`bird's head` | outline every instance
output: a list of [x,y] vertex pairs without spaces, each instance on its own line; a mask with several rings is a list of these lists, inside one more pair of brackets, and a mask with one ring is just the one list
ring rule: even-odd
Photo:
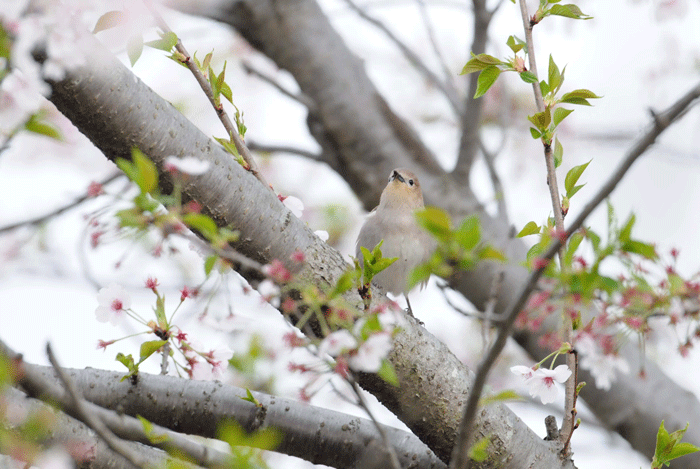
[[385,209],[394,209],[403,207],[413,210],[424,207],[424,202],[420,184],[415,174],[407,169],[394,169],[390,174],[388,183],[381,195],[379,207]]

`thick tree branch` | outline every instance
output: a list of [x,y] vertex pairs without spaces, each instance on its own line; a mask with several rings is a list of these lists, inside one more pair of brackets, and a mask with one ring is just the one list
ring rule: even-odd
[[[140,415],[158,425],[180,432],[215,439],[220,423],[234,419],[248,432],[270,427],[280,429],[283,434],[282,442],[275,451],[333,467],[349,467],[356,461],[386,461],[387,455],[375,426],[371,421],[289,399],[257,392],[251,392],[263,407],[259,408],[242,398],[247,397],[246,390],[215,382],[195,381],[167,376],[140,374],[137,382],[120,381],[121,375],[115,372],[91,369],[67,371],[82,395],[92,403],[130,415]],[[399,451],[401,467],[411,466],[441,468],[446,467],[423,443],[410,433],[383,425],[389,443]],[[45,380],[56,381],[55,375],[49,367],[35,366]]]
[[[48,446],[59,445],[76,450],[81,449],[83,451],[75,451],[72,455],[79,469],[132,469],[133,467],[128,461],[111,451],[103,441],[81,422],[61,412],[54,412],[55,418],[54,424],[46,439],[41,442]],[[19,390],[10,387],[4,390],[2,397],[7,403],[17,411],[30,415],[45,411],[53,411],[53,408],[39,400],[30,397]],[[137,451],[150,467],[158,467],[168,455],[164,451],[134,442],[128,441],[124,443],[131,447],[133,451]],[[177,462],[187,469],[195,469],[199,467],[184,461]]]
[[[153,427],[153,434],[167,436],[167,442],[153,443],[149,434],[146,433],[140,420],[122,415],[81,399],[75,399],[76,394],[62,390],[58,379],[53,373],[49,379],[41,367],[24,362],[21,357],[0,341],[0,355],[4,356],[18,368],[19,384],[32,397],[59,404],[65,413],[79,420],[87,419],[97,427],[104,425],[100,430],[104,436],[105,431],[114,433],[117,437],[164,449],[176,449],[201,464],[208,466],[225,465],[229,459],[227,455],[197,443],[179,434],[157,426]],[[114,451],[130,462],[129,467],[144,467],[149,461],[125,441],[115,440],[111,435],[104,439],[110,447],[114,443],[119,449]],[[127,459],[123,453],[129,454]]]
[[[380,113],[377,104],[376,89],[370,84],[361,64],[349,51],[329,24],[327,19],[312,1],[297,1],[294,6],[287,6],[286,0],[268,1],[231,0],[223,10],[201,11],[200,6],[189,3],[178,5],[183,10],[210,17],[234,26],[250,43],[293,74],[304,93],[312,97],[319,107],[319,115],[314,119],[312,132],[324,149],[324,154],[336,157],[328,163],[344,177],[369,210],[374,207],[386,182],[382,175],[394,167],[407,166],[415,169],[424,188],[426,203],[444,208],[457,220],[475,213],[479,216],[485,239],[502,250],[514,263],[505,267],[503,285],[495,309],[495,314],[500,314],[516,300],[516,294],[527,279],[527,271],[517,265],[525,256],[527,250],[522,241],[511,237],[512,228],[487,214],[463,181],[455,183],[433,164],[425,164],[425,158],[407,159],[404,144],[416,137],[400,142],[393,141],[386,120],[376,118]],[[700,422],[700,406],[697,400],[669,379],[655,363],[647,363],[645,380],[633,375],[619,376],[615,388],[607,392],[587,385],[581,395],[598,416],[618,431],[639,451],[648,452],[653,446],[660,419],[676,422],[678,414]],[[483,262],[475,270],[450,279],[451,285],[466,296],[478,309],[484,309],[493,279],[503,268]],[[537,361],[546,355],[537,345],[538,335],[521,330],[515,337]],[[697,468],[697,462],[690,456],[673,462],[680,468]],[[686,435],[689,441],[700,445],[700,428],[691,426]],[[627,350],[624,357],[632,363],[638,360],[638,350]],[[595,380],[583,369],[581,379],[591,383]],[[650,393],[645,390],[655,386],[663,388],[664,393]],[[667,402],[677,403],[677,408],[669,409]],[[394,138],[401,140],[403,133],[393,133]],[[621,400],[617,390],[626,397]],[[684,427],[685,420],[676,427]]]
[[[242,235],[232,246],[236,251],[263,264],[277,258],[291,266],[290,256],[297,251],[303,251],[308,262],[296,275],[297,281],[314,283],[321,288],[330,288],[345,270],[348,264],[339,253],[323,242],[279,202],[278,198],[204,135],[169,104],[154,93],[121,64],[100,48],[96,56],[104,58],[69,73],[63,81],[54,84],[51,99],[62,112],[111,159],[118,157],[129,158],[132,147],[137,146],[152,159],[158,168],[166,192],[169,177],[163,166],[166,156],[189,154],[211,163],[213,170],[199,176],[193,176],[183,191],[184,196],[198,201],[221,226],[234,226]],[[402,331],[394,338],[394,346],[389,358],[394,366],[401,386],[395,387],[372,375],[361,379],[361,386],[374,394],[398,416],[441,458],[448,459],[463,404],[469,391],[468,369],[438,340],[409,318]],[[554,462],[558,460],[550,444],[542,441],[504,406],[494,405],[485,410],[479,422],[482,432],[491,435],[490,453],[493,459],[507,469]],[[318,8],[314,3],[295,2],[293,8],[277,12],[305,17]],[[349,292],[346,299],[359,307],[362,301],[356,292]],[[299,31],[298,25],[293,21],[282,26]],[[416,396],[421,396],[421,403],[416,402]],[[285,15],[273,15],[277,20]],[[274,6],[282,8],[277,0]],[[261,6],[255,1],[251,6]]]

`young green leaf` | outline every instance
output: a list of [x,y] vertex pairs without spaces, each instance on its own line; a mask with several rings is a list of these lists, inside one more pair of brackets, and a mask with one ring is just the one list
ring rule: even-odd
[[529,71],[524,71],[526,72],[520,72],[519,75],[521,79],[525,82],[529,84],[535,83],[537,82],[537,78],[533,73]]
[[487,54],[479,54],[468,61],[465,65],[460,75],[468,74],[482,70],[490,66],[497,65],[501,65],[503,62],[496,58]]
[[182,217],[183,222],[190,228],[199,232],[209,240],[211,240],[215,238],[218,231],[218,228],[213,219],[208,216],[203,214],[190,212],[186,214]]
[[165,33],[159,33],[161,37],[160,39],[144,43],[144,45],[152,48],[162,50],[166,52],[171,52],[177,43],[178,39],[177,35],[174,32],[170,31]]
[[474,215],[466,218],[455,232],[455,237],[458,243],[466,250],[471,250],[478,244],[481,239],[481,234],[479,221],[477,217]]
[[396,387],[399,387],[399,383],[398,378],[395,371],[393,367],[387,359],[383,360],[377,373],[377,375],[381,378],[386,382]]
[[516,236],[518,238],[534,234],[538,234],[540,231],[540,227],[533,221],[529,221],[523,228]]
[[449,215],[443,210],[436,207],[429,206],[422,210],[415,213],[416,219],[420,226],[421,226],[436,237],[442,240],[446,240],[451,235],[451,223]]
[[129,173],[121,166],[120,167],[132,181],[138,185],[142,194],[151,193],[158,187],[158,175],[156,167],[150,159],[142,152],[138,148],[134,147],[132,150],[132,166]]
[[30,118],[25,124],[24,129],[30,132],[45,136],[61,141],[64,139],[59,129],[49,123],[45,122],[41,120],[40,113],[34,113]]
[[484,95],[488,90],[495,82],[499,75],[500,75],[501,71],[497,66],[489,66],[481,71],[478,78],[477,83],[477,89],[473,99],[476,99]]
[[542,134],[540,131],[532,127],[529,129],[533,138],[533,139],[537,139],[541,138]]
[[576,19],[586,20],[594,18],[581,12],[579,7],[573,4],[567,4],[565,5],[553,5],[550,10],[550,14],[560,16]]
[[523,49],[525,45],[524,43],[515,37],[516,36],[510,35],[506,43],[510,49],[515,53],[516,53]]
[[635,240],[630,240],[623,243],[621,249],[626,252],[640,255],[648,259],[653,260],[658,259],[658,253],[657,255],[654,245]]
[[591,106],[587,99],[597,99],[602,97],[598,96],[594,93],[589,90],[583,89],[578,89],[573,91],[566,93],[561,97],[560,102],[569,104],[584,105]]
[[557,89],[561,86],[562,82],[561,74],[558,67],[550,54],[549,58],[548,79],[548,86],[555,94]]
[[554,110],[553,120],[555,127],[559,125],[569,114],[573,112],[573,109],[568,109],[559,107]]
[[246,388],[246,397],[241,397],[242,400],[252,403],[258,407],[262,407],[262,404],[256,399],[248,388]]
[[[553,157],[555,166],[555,168],[558,168],[561,164],[563,160],[563,147],[559,141],[555,136],[555,144],[553,153]],[[556,112],[555,115],[556,117]]]
[[620,231],[619,238],[623,243],[630,240],[631,236],[631,232],[634,225],[636,221],[636,216],[632,213]]
[[140,358],[139,363],[141,363],[149,357],[164,345],[168,342],[164,340],[154,340],[152,341],[147,341],[141,344],[140,349]]
[[205,259],[204,268],[205,272],[205,276],[209,276],[218,258],[218,256],[214,255],[210,255]]
[[576,166],[570,170],[567,174],[565,178],[565,183],[566,195],[570,200],[572,197],[584,185],[576,186],[576,184],[580,177],[590,163],[590,161],[584,164]]

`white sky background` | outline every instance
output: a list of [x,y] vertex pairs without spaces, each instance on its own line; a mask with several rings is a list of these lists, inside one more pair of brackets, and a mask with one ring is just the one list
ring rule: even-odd
[[[546,19],[535,31],[539,73],[544,76],[550,52],[560,66],[568,64],[564,89],[588,88],[604,97],[590,108],[578,107],[566,120],[559,137],[565,148],[563,168],[559,169],[560,187],[569,168],[593,158],[581,181],[589,183],[573,198],[570,217],[591,197],[649,121],[648,108],[663,109],[696,83],[700,59],[700,2],[687,0],[667,11],[685,13],[661,19],[656,16],[666,11],[659,1],[577,1],[594,20],[584,22],[560,18]],[[106,202],[98,200],[65,215],[48,225],[42,235],[25,228],[0,237],[0,337],[31,361],[46,364],[43,349],[49,339],[65,366],[121,369],[113,359],[117,351],[138,354],[138,341],[123,342],[104,352],[95,350],[96,340],[118,338],[125,333],[95,320],[96,292],[77,253],[83,250],[91,277],[104,286],[114,280],[133,292],[135,310],[150,312],[153,295],[141,286],[148,275],[158,276],[172,308],[185,281],[190,287],[202,279],[201,259],[183,244],[181,254],[166,261],[151,259],[129,241],[91,250],[83,237],[83,215]],[[636,164],[612,196],[619,217],[624,220],[630,211],[637,213],[636,238],[657,242],[660,254],[680,248],[679,270],[686,275],[699,270],[700,157],[695,143],[700,127],[700,113],[696,108],[662,136],[659,143]],[[47,145],[43,139],[20,136],[0,158],[0,226],[48,212],[83,194],[90,181],[100,179],[115,168],[74,130],[64,128],[70,145]],[[303,109],[237,67],[241,56],[273,75],[276,67],[225,28],[175,13],[165,17],[189,50],[201,57],[214,48],[216,69],[228,60],[227,81],[249,129],[248,138],[267,143],[291,144],[313,150],[317,145],[307,134]],[[367,71],[400,115],[411,121],[446,168],[454,164],[459,137],[445,100],[419,77],[378,31],[360,20],[340,0],[323,2],[329,16],[351,47],[366,63]],[[313,229],[325,229],[321,208],[330,203],[347,205],[350,229],[338,248],[351,255],[363,214],[355,197],[340,177],[322,165],[291,156],[277,156],[263,161],[268,179],[279,193],[298,196],[306,204],[305,218]],[[519,228],[532,219],[540,224],[551,211],[540,144],[532,139],[523,121],[510,128],[505,151],[498,156],[497,167],[507,191],[506,200],[513,224]],[[133,71],[209,134],[224,135],[218,121],[190,75],[157,52],[146,49]],[[481,345],[477,327],[447,308],[433,283],[427,290],[412,295],[413,308],[429,329],[470,365],[477,363]],[[231,296],[238,331],[253,329],[264,335],[268,347],[278,351],[278,360],[270,360],[268,372],[283,375],[276,383],[280,394],[296,396],[301,380],[284,372],[288,359],[279,339],[288,329],[274,309],[261,307],[258,298],[242,296],[234,287]],[[575,462],[579,468],[613,467],[631,469],[649,465],[619,437],[587,422],[574,435]],[[450,68],[457,74],[468,58],[471,18],[458,1],[435,2],[429,13]],[[381,1],[370,11],[384,20],[432,65],[436,65],[413,1]],[[700,384],[689,370],[697,370],[697,353],[686,359],[678,358],[671,340],[653,351],[679,383],[700,397]],[[511,34],[523,37],[518,8],[505,1],[492,24],[489,54],[508,56],[505,40]],[[200,305],[182,311],[206,347],[228,344],[236,351],[246,342],[244,333],[231,338],[195,325]],[[493,90],[521,103],[532,103],[531,87],[510,76],[506,86]],[[511,406],[540,435],[544,416],[552,412],[520,404]],[[481,161],[474,167],[471,184],[484,201],[494,197]],[[360,411],[325,392],[312,402],[361,415]],[[105,32],[97,35],[127,62],[116,33]],[[514,385],[507,371],[507,362],[492,375],[495,387]],[[588,222],[604,233],[605,210],[598,210]],[[285,71],[276,78],[294,90],[294,82]],[[486,130],[495,147],[501,134],[496,129]],[[309,467],[304,463],[280,462],[276,467]],[[513,347],[509,353],[513,362],[524,359]],[[119,270],[113,264],[126,254]],[[484,97],[493,107],[494,95]],[[119,183],[107,190],[115,194]]]

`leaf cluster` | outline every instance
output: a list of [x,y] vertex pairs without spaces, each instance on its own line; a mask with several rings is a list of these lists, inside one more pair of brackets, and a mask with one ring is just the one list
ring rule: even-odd
[[428,261],[414,269],[409,276],[408,285],[410,289],[420,283],[427,281],[431,274],[446,278],[457,271],[472,270],[479,261],[489,259],[501,261],[506,261],[505,255],[487,243],[483,243],[480,224],[476,216],[467,217],[458,226],[454,227],[448,214],[443,210],[436,207],[426,207],[425,209],[416,213],[416,219],[421,226],[436,239],[437,247]]

